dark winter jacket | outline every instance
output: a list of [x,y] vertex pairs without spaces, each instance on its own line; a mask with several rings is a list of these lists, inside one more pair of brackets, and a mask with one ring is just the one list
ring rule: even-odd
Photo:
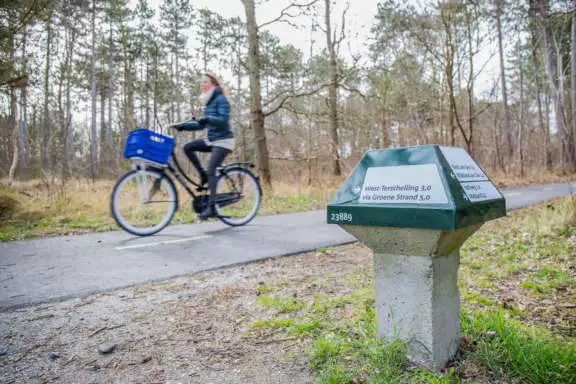
[[206,120],[206,125],[208,140],[210,141],[214,141],[232,138],[233,134],[229,122],[229,118],[230,106],[228,100],[222,92],[220,88],[216,87],[211,98],[204,108],[202,117]]
[[229,123],[229,116],[230,106],[228,101],[220,89],[221,88],[216,87],[211,98],[204,107],[202,117],[201,119],[177,123],[172,125],[178,129],[193,131],[206,129],[208,140],[212,142],[220,140],[229,139],[234,136]]

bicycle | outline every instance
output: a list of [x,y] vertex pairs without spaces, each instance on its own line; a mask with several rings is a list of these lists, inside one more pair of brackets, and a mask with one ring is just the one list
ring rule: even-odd
[[[119,178],[112,191],[110,206],[112,215],[119,226],[129,233],[140,236],[152,235],[164,229],[171,221],[178,208],[179,202],[178,192],[173,181],[175,177],[192,198],[192,209],[197,213],[201,213],[208,203],[208,188],[194,181],[184,172],[177,159],[174,151],[176,139],[153,132],[141,127],[129,133],[124,148],[123,156],[132,161],[132,169]],[[255,217],[260,207],[262,192],[258,176],[249,170],[255,166],[250,162],[235,162],[221,165],[217,170],[215,205],[215,217],[227,225],[235,227],[245,225]],[[196,186],[196,194],[192,189],[190,185]]]

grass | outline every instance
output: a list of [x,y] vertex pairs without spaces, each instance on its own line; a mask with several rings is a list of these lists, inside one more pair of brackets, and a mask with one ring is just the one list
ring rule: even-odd
[[[258,301],[264,307],[275,309],[268,318],[255,321],[249,331],[254,337],[277,338],[285,335],[303,339],[309,365],[320,383],[552,383],[576,383],[576,317],[572,309],[576,303],[576,270],[574,262],[576,253],[576,224],[573,214],[576,208],[576,198],[565,198],[554,202],[513,212],[507,217],[488,223],[464,245],[461,254],[460,286],[463,303],[461,314],[461,360],[438,374],[414,367],[405,358],[406,344],[397,340],[385,343],[377,337],[372,274],[371,266],[356,266],[340,276],[326,275],[315,281],[267,285],[275,292],[274,296]],[[331,250],[319,250],[318,254],[326,254]],[[338,295],[325,292],[345,292]]]
[[114,228],[113,221],[108,213],[108,201],[102,197],[109,192],[107,183],[101,182],[90,184],[83,182],[71,183],[69,192],[47,190],[45,186],[38,182],[32,182],[18,185],[12,189],[0,189],[0,207],[6,207],[6,202],[15,201],[10,210],[4,209],[0,226],[0,241],[6,241],[45,236],[64,235],[110,230]]
[[287,313],[294,312],[300,309],[302,305],[299,301],[294,298],[286,298],[274,296],[260,296],[258,299],[258,303],[264,307],[274,309],[278,313]]
[[[109,199],[115,180],[101,180],[94,182],[83,179],[69,180],[65,185],[57,182],[48,183],[38,180],[16,183],[10,188],[0,186],[0,241],[7,241],[49,236],[78,234],[119,229],[109,214]],[[323,209],[343,182],[343,178],[331,178],[327,176],[321,180],[317,180],[310,186],[298,180],[276,179],[272,190],[264,190],[264,197],[259,214],[265,215]],[[573,175],[560,175],[541,173],[528,175],[522,179],[496,172],[489,172],[498,187],[504,187],[553,182],[561,182],[573,179]],[[191,201],[181,187],[178,187],[181,199],[179,209],[171,223],[180,224],[195,222],[198,218],[191,208]],[[281,172],[284,177],[287,172]]]
[[[0,241],[8,241],[50,236],[78,234],[114,230],[119,229],[109,213],[109,198],[116,180],[90,182],[86,180],[72,180],[63,186],[52,186],[37,180],[27,182],[17,183],[11,188],[0,186]],[[313,186],[304,186],[287,182],[274,183],[273,189],[264,191],[264,197],[259,214],[264,215],[323,209],[336,191],[336,184],[320,184]],[[179,187],[180,204],[179,209],[170,224],[182,224],[194,222],[198,219],[191,207],[191,200],[183,189]]]
[[474,345],[467,347],[464,352],[466,358],[477,360],[487,367],[495,378],[505,380],[509,382],[523,382],[537,384],[572,383],[576,382],[576,345],[572,343],[564,343],[561,338],[551,336],[548,332],[537,327],[531,327],[524,325],[517,320],[511,319],[505,311],[499,310],[495,312],[472,312],[466,313],[461,316],[462,331],[470,340],[474,340]]

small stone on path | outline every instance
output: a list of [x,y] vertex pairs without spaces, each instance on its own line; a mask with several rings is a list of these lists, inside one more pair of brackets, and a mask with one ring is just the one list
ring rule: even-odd
[[116,346],[116,344],[102,344],[98,346],[98,349],[99,353],[103,354],[107,354],[111,353],[115,350]]

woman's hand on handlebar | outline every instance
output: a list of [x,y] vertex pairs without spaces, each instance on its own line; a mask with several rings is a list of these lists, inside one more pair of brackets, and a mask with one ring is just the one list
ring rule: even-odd
[[168,126],[179,131],[185,130],[188,131],[194,131],[201,130],[203,129],[203,125],[193,117],[192,119],[187,121],[177,122],[171,124]]

